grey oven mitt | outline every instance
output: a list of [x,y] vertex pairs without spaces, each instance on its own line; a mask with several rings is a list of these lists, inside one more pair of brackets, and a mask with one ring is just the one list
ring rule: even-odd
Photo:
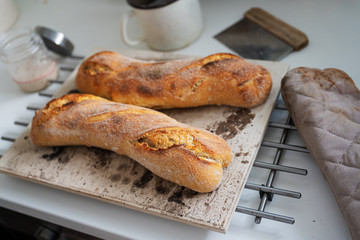
[[353,81],[347,74],[340,70],[331,68],[322,70],[300,67],[289,71],[283,79],[281,89],[283,99],[298,130],[304,141],[306,146],[317,163],[334,194],[346,222],[348,226],[353,239],[360,239],[360,92],[356,87]]

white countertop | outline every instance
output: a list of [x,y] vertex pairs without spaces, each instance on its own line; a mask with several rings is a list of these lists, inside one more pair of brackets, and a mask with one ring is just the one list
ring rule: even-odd
[[[233,219],[227,233],[223,234],[197,228],[81,196],[0,174],[0,206],[33,216],[105,239],[119,239],[123,238],[138,239],[326,239],[350,239],[349,233],[333,195],[315,163],[308,154],[292,154],[288,163],[293,166],[305,168],[309,171],[308,176],[290,176],[286,174],[278,175],[277,182],[280,187],[293,188],[303,194],[300,199],[287,199],[277,196],[275,200],[268,204],[267,210],[295,217],[295,224],[291,225],[264,219],[260,225],[254,223],[254,217],[239,213],[234,213]],[[201,2],[205,27],[204,31],[199,39],[190,46],[175,52],[192,55],[207,55],[217,52],[232,52],[212,37],[238,20],[244,12],[252,7],[259,6],[306,33],[309,38],[309,45],[300,52],[292,53],[281,61],[290,64],[290,68],[301,66],[320,68],[334,67],[345,71],[355,82],[360,89],[360,73],[359,68],[360,44],[360,2],[356,0],[305,0],[299,1],[289,0],[257,1],[259,0],[225,1],[205,0]],[[16,26],[46,26],[64,33],[75,45],[74,55],[86,55],[96,48],[126,48],[120,37],[120,17],[130,9],[124,0],[64,0],[60,1],[50,0],[16,0],[20,13]],[[22,120],[30,122],[33,112],[25,109],[29,105],[40,106],[50,100],[35,93],[24,94],[11,79],[3,64],[0,64],[1,87],[0,92],[0,136],[18,136],[24,127],[13,125],[14,121]],[[245,189],[239,204],[257,207],[253,201],[259,193]],[[0,140],[0,155],[4,153],[12,143]],[[250,180],[256,182],[260,177],[261,171],[255,169],[250,175]],[[260,150],[258,158],[267,158],[267,152]],[[148,49],[143,44],[137,49]]]

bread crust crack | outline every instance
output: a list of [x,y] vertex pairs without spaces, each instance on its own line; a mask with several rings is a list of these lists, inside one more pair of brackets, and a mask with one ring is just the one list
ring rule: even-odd
[[199,142],[195,140],[195,137],[186,131],[175,129],[158,129],[154,131],[149,132],[145,134],[133,144],[138,144],[142,145],[147,148],[155,151],[160,150],[168,149],[172,147],[182,147],[192,153],[201,160],[206,161],[218,163],[222,166],[222,160],[217,157],[211,150],[207,148]]

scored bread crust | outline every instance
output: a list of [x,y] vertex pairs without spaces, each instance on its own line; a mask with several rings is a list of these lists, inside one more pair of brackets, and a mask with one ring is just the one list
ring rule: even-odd
[[113,102],[90,94],[70,94],[51,101],[43,108],[37,111],[32,121],[30,137],[34,145],[44,146],[84,145],[97,147],[113,151],[119,154],[132,158],[157,175],[165,179],[199,192],[209,192],[214,190],[220,183],[222,176],[222,169],[228,165],[232,159],[231,149],[225,140],[205,130],[185,125],[166,115],[157,111],[135,106]]
[[158,109],[169,108],[181,108],[208,105],[226,105],[249,108],[259,105],[267,99],[272,87],[272,79],[268,70],[259,65],[250,63],[235,55],[226,53],[218,53],[202,58],[192,58],[159,62],[139,60],[123,56],[115,52],[103,51],[95,54],[84,61],[80,66],[75,79],[78,89],[82,92],[104,97],[113,101]]

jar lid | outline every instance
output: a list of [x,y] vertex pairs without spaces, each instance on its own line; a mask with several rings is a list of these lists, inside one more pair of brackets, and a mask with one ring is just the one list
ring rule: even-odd
[[71,56],[73,51],[74,47],[70,40],[67,39],[63,33],[44,27],[40,26],[35,27],[35,32],[40,35],[48,49],[54,52],[64,56]]

